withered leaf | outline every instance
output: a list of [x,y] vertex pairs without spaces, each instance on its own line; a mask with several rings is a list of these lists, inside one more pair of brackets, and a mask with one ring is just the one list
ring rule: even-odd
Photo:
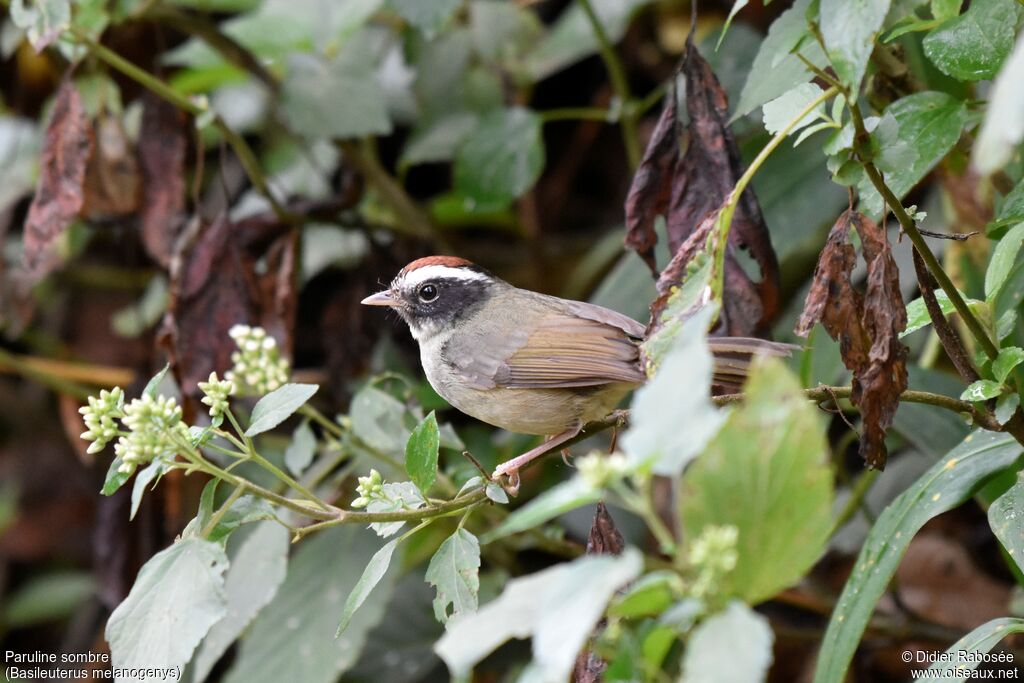
[[95,148],[87,166],[84,190],[83,216],[98,220],[128,215],[136,211],[140,203],[140,181],[138,164],[134,149],[129,141],[119,118],[110,114],[102,114],[94,124]]
[[297,295],[295,276],[297,232],[293,227],[277,223],[272,226],[263,221],[234,224],[223,217],[203,227],[173,260],[171,270],[170,302],[161,333],[161,341],[170,356],[177,379],[185,395],[195,398],[198,394],[197,383],[206,379],[212,370],[222,374],[231,367],[230,357],[235,347],[227,332],[233,325],[241,323],[262,326],[281,343],[283,353],[290,355]]
[[[853,374],[851,401],[861,410],[863,430],[860,441],[860,454],[870,467],[884,469],[887,454],[883,438],[899,405],[899,396],[907,389],[906,348],[899,340],[899,335],[906,327],[906,312],[899,287],[899,275],[884,228],[857,212],[846,210],[833,227],[821,253],[804,309],[796,328],[796,334],[806,337],[815,323],[820,321],[830,336],[839,342],[843,362]],[[849,241],[850,226],[858,231],[867,268],[867,282],[863,293],[853,287],[850,277],[856,261],[856,251]]]
[[24,263],[29,270],[37,270],[43,255],[52,244],[70,225],[82,209],[84,197],[83,189],[87,165],[93,144],[93,133],[79,93],[70,79],[65,79],[58,90],[49,124],[46,131],[39,179],[35,195],[29,209],[24,228]]
[[144,101],[138,153],[143,185],[143,201],[140,219],[143,244],[152,258],[164,267],[169,265],[175,244],[183,228],[185,203],[186,117],[184,113],[166,101],[154,95],[146,95]]
[[[680,69],[686,82],[686,108],[688,121],[684,138],[685,152],[678,156],[679,143],[675,136],[676,106],[674,96],[669,97],[632,185],[626,207],[628,233],[625,241],[652,265],[652,250],[657,239],[653,225],[655,216],[665,212],[670,252],[676,256],[659,278],[659,291],[663,293],[680,282],[679,278],[693,254],[704,247],[706,235],[696,242],[690,239],[701,227],[706,227],[709,214],[720,211],[743,171],[739,150],[728,126],[728,104],[726,95],[708,64],[688,38]],[[765,334],[778,310],[779,284],[778,264],[762,214],[752,190],[748,187],[741,196],[732,219],[725,264],[723,306],[716,333],[743,336]],[[761,280],[753,283],[737,260],[736,249],[747,249],[760,268]]]
[[[602,501],[597,503],[597,508],[589,535],[586,550],[586,554],[608,554],[619,555],[625,547],[624,539],[616,527],[613,519]],[[577,656],[572,677],[573,683],[598,683],[604,679],[604,674],[608,663],[589,647],[582,650]],[[595,629],[595,635],[605,625],[603,620]]]

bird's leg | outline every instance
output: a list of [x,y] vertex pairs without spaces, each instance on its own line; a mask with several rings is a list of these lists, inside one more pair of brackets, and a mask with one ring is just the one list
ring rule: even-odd
[[517,474],[519,469],[531,461],[552,450],[557,446],[565,442],[579,434],[582,428],[582,424],[577,424],[563,432],[553,436],[540,445],[498,466],[493,474],[493,478],[509,475]]

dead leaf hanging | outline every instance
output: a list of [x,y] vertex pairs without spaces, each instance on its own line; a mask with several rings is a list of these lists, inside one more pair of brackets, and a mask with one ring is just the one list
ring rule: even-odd
[[70,79],[65,79],[58,90],[49,124],[46,131],[39,179],[35,195],[29,209],[24,228],[24,262],[29,271],[37,271],[43,255],[79,214],[83,206],[86,169],[93,145],[93,133],[79,93]]
[[144,197],[140,219],[143,244],[152,258],[164,267],[169,265],[175,244],[184,225],[185,193],[185,167],[187,143],[185,135],[185,114],[163,99],[148,94],[144,100],[138,155],[142,173]]
[[[906,327],[906,311],[899,288],[899,275],[884,228],[859,213],[847,209],[834,225],[822,251],[796,332],[805,338],[815,323],[820,322],[832,338],[839,341],[843,362],[853,374],[851,401],[861,410],[863,430],[860,442],[860,454],[869,466],[884,470],[887,454],[884,442],[885,434],[899,405],[899,396],[907,389],[906,348],[899,340],[899,335]],[[867,265],[867,283],[863,294],[852,286],[850,276],[856,262],[856,251],[849,241],[850,226],[857,230],[862,243],[862,252]]]

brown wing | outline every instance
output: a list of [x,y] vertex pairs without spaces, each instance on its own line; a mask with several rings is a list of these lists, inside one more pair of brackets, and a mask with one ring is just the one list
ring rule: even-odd
[[[552,313],[541,320],[526,342],[507,358],[494,375],[495,385],[511,388],[547,388],[592,386],[617,382],[641,383],[645,378],[638,364],[638,347],[633,337],[618,325],[572,314]],[[595,306],[598,312],[607,311]]]

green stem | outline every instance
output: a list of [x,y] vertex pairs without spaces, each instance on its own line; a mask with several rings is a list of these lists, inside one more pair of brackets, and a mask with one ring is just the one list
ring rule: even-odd
[[715,290],[716,296],[720,299],[724,286],[724,263],[729,233],[733,216],[741,196],[755,174],[767,159],[789,134],[795,126],[816,108],[839,92],[838,88],[833,86],[823,92],[806,106],[786,124],[786,126],[776,133],[751,163],[736,183],[732,191],[723,205],[718,221],[719,228],[718,245],[716,249],[716,269]]
[[611,83],[622,107],[621,124],[622,137],[630,167],[635,170],[639,165],[641,153],[637,132],[637,117],[624,66],[615,51],[613,45],[590,0],[577,0],[591,26],[598,43],[600,54],[608,72]]
[[542,122],[547,123],[570,120],[582,120],[599,121],[607,123],[614,123],[616,120],[614,114],[610,110],[599,108],[577,107],[552,109],[541,112],[540,115]]
[[870,469],[861,473],[858,477],[851,490],[850,497],[843,509],[835,521],[829,535],[830,538],[836,534],[846,523],[850,521],[860,507],[864,498],[882,470]]
[[200,534],[202,538],[207,539],[233,504],[242,496],[248,487],[248,482],[242,480],[235,488],[230,496],[220,507],[204,527]]
[[344,438],[345,432],[341,426],[321,413],[318,409],[308,404],[304,404],[299,410],[299,412],[319,424],[325,429],[339,439]]
[[[858,156],[870,180],[896,218],[918,252],[921,256],[925,264],[947,296],[973,336],[990,359],[998,357],[998,349],[989,336],[981,323],[970,309],[945,271],[941,266],[914,222],[902,205],[901,201],[886,184],[880,172],[869,157],[858,151]],[[856,134],[855,149],[859,149],[869,141],[869,134],[866,129],[859,107],[856,102],[850,101],[848,103]]]

